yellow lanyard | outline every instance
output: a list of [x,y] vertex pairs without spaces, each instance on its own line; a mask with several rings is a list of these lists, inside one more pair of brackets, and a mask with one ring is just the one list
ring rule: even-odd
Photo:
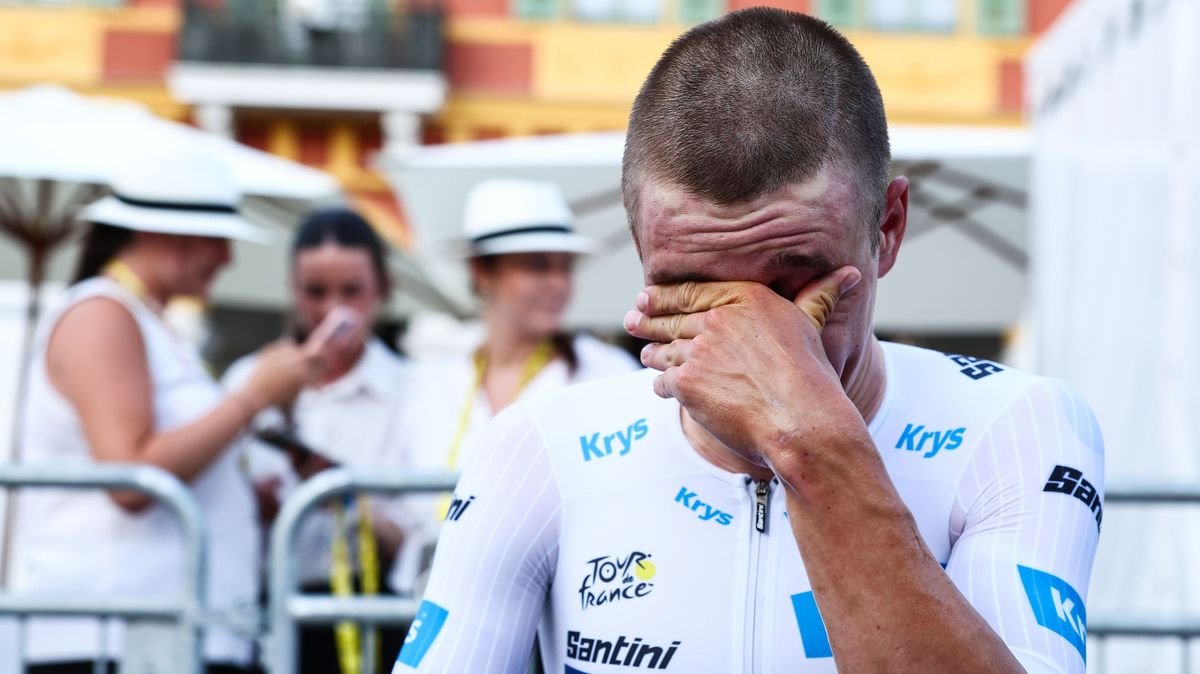
[[[447,454],[447,470],[452,472],[457,470],[461,448],[465,438],[479,393],[482,387],[487,365],[486,356],[482,347],[474,354],[474,378],[459,415],[458,424]],[[554,343],[548,339],[539,344],[526,360],[514,397],[518,397],[524,389],[553,358],[555,354]],[[442,521],[448,511],[451,498],[446,496],[442,505],[437,509],[438,521]]]
[[[361,674],[365,671],[378,672],[380,660],[380,634],[377,628],[371,628],[371,652],[367,654],[364,662],[358,625],[351,621],[341,621],[335,627],[335,637],[341,674]],[[364,596],[374,596],[379,594],[381,577],[379,556],[370,513],[368,500],[362,495],[356,495],[353,500],[358,517],[357,537],[361,569],[361,591]],[[353,595],[353,576],[348,547],[345,508],[341,502],[335,502],[331,507],[334,520],[334,533],[332,543],[332,561],[330,573],[330,583],[334,596],[347,597]]]
[[151,298],[145,284],[137,274],[123,261],[114,259],[105,265],[102,272],[145,304],[157,315],[162,310],[158,303]]
[[[178,341],[185,342],[162,318],[163,307],[149,295],[148,289],[139,276],[123,261],[114,259],[104,266],[101,272],[133,295],[149,309]],[[197,351],[195,355],[206,372],[215,380],[219,378],[217,372],[208,361]]]

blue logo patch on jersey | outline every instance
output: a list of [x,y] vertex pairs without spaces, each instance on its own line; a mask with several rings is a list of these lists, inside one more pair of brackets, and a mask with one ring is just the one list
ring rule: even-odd
[[963,436],[966,431],[966,427],[938,431],[934,430],[926,431],[926,426],[909,423],[902,432],[894,448],[921,453],[923,458],[931,458],[937,455],[941,450],[952,451],[960,447],[963,442]]
[[414,669],[418,667],[421,661],[432,645],[443,627],[448,616],[448,611],[442,607],[428,600],[424,600],[419,607],[418,611],[407,633],[403,647],[397,659],[397,664],[406,665]]
[[832,658],[832,652],[825,625],[819,611],[812,592],[806,592],[791,596],[792,605],[798,625],[806,658]]
[[1018,564],[1018,571],[1038,624],[1060,635],[1075,648],[1086,663],[1086,610],[1084,602],[1077,592],[1066,582],[1054,575]]
[[645,418],[635,420],[625,428],[609,434],[595,433],[579,436],[580,445],[583,459],[586,462],[611,456],[615,451],[618,456],[624,456],[630,452],[635,441],[640,440],[648,434],[648,426]]

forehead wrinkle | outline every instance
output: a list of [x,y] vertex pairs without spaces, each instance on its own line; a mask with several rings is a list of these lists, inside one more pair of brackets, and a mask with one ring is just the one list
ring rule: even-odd
[[823,179],[813,184],[791,185],[748,201],[730,205],[715,204],[672,186],[660,186],[646,197],[642,220],[649,225],[647,233],[648,244],[655,238],[667,237],[682,251],[693,252],[716,249],[728,250],[753,247],[758,244],[770,241],[773,246],[788,245],[794,237],[817,231],[835,207],[829,203],[830,194],[825,193],[830,181]]

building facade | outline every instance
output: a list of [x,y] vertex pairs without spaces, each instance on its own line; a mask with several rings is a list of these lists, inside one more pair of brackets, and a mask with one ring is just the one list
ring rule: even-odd
[[374,153],[384,147],[623,128],[634,93],[657,55],[686,27],[742,7],[765,4],[816,14],[842,29],[858,47],[879,78],[891,122],[905,124],[1021,125],[1023,101],[1022,59],[1033,38],[1051,24],[1068,0],[559,0],[9,0],[0,4],[0,92],[51,80],[82,91],[138,100],[165,117],[195,124],[281,156],[330,171],[340,179],[356,202],[396,245],[410,244],[402,213],[372,163]]

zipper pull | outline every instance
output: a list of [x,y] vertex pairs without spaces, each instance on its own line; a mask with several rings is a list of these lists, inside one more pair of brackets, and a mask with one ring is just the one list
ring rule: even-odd
[[756,496],[755,527],[756,531],[760,533],[765,533],[767,528],[769,491],[769,481],[765,480],[761,480],[756,483],[756,488],[755,492]]

